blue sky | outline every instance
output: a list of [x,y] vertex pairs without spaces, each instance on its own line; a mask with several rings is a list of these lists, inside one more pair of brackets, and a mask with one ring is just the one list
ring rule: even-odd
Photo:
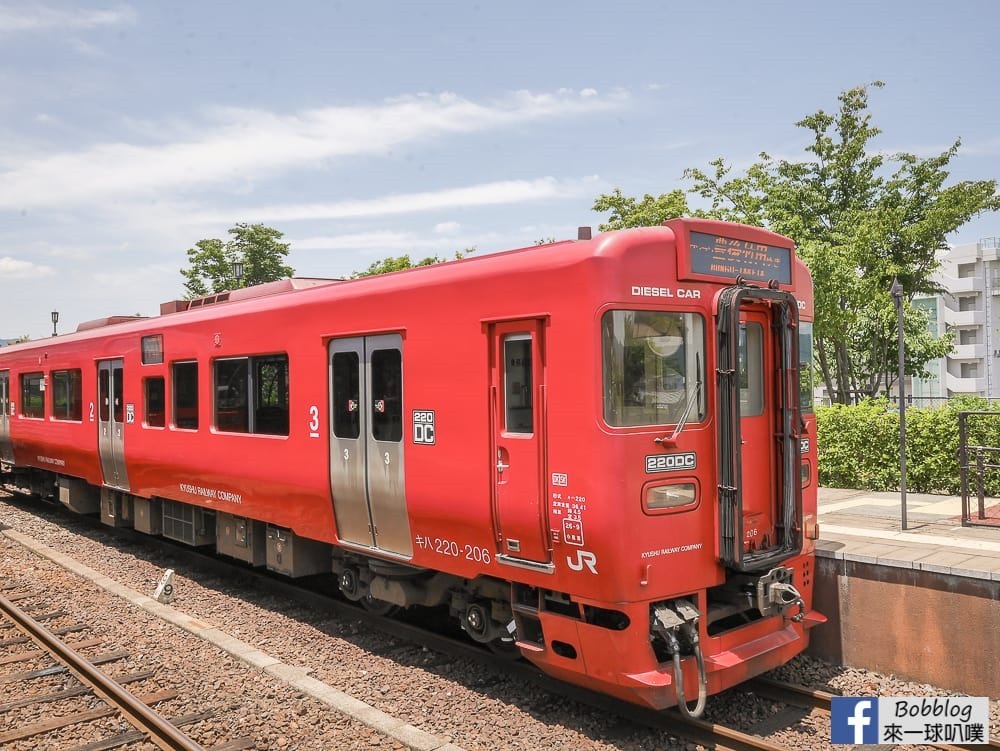
[[[60,310],[60,332],[83,321],[115,314],[156,314],[160,302],[180,297],[187,248],[242,221],[276,226],[293,246],[288,261],[300,276],[342,276],[389,255],[447,255],[472,245],[484,253],[531,244],[541,237],[575,237],[576,226],[603,221],[591,208],[595,196],[618,187],[631,196],[689,186],[680,173],[719,156],[744,167],[760,152],[800,159],[808,134],[793,123],[820,108],[835,112],[839,91],[878,79],[886,82],[869,97],[882,151],[936,155],[960,137],[963,147],[952,165],[952,180],[1000,178],[1000,4],[991,0],[838,2],[519,2],[254,2],[0,2],[0,337],[51,334],[50,310]],[[1000,235],[1000,216],[991,213],[959,230],[952,243]]]

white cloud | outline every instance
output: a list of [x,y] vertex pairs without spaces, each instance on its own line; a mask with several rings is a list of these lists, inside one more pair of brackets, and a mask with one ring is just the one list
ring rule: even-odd
[[436,224],[433,229],[436,234],[452,234],[460,230],[461,226],[458,222],[450,221]]
[[202,217],[202,221],[224,221],[232,215],[251,215],[267,221],[290,221],[324,219],[349,219],[410,213],[459,207],[498,205],[538,200],[564,198],[591,194],[600,181],[597,175],[575,180],[558,180],[550,176],[532,180],[517,180],[501,181],[437,191],[392,195],[371,199],[309,204],[250,207]]
[[105,52],[100,47],[86,42],[81,39],[73,39],[71,42],[71,47],[78,53],[84,56],[95,58],[105,56]]
[[51,275],[55,272],[51,267],[17,259],[8,256],[0,257],[0,277],[7,279],[34,279]]
[[109,26],[131,25],[136,22],[137,14],[132,7],[125,5],[110,9],[77,9],[67,10],[36,6],[18,8],[10,7],[0,7],[0,33],[15,33],[73,29],[91,29]]
[[[196,132],[188,126],[173,126],[175,140],[149,146],[122,142],[97,144],[81,151],[10,157],[0,175],[0,209],[23,210],[30,207],[80,205],[118,197],[131,199],[148,194],[167,199],[163,191],[179,193],[221,184],[238,185],[295,170],[321,168],[327,160],[355,155],[384,153],[405,143],[452,134],[482,131],[537,120],[590,113],[620,107],[626,95],[617,94],[606,98],[575,93],[539,94],[518,91],[501,100],[479,104],[452,94],[407,96],[375,105],[327,107],[286,114],[255,110],[227,108],[213,110],[209,123]],[[163,132],[171,129],[168,124],[161,124]]]

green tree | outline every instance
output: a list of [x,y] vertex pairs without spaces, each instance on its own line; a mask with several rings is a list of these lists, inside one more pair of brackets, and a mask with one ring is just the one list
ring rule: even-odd
[[[295,270],[283,262],[290,250],[290,245],[281,241],[283,233],[275,229],[259,224],[238,223],[227,231],[231,237],[228,241],[212,238],[198,241],[193,248],[187,250],[189,268],[181,270],[187,299],[242,287],[247,287],[291,277]],[[235,262],[243,263],[243,273],[241,278],[235,279],[233,268]]]
[[372,263],[367,270],[353,272],[349,277],[353,279],[384,274],[407,269],[431,265],[451,260],[459,260],[476,251],[477,247],[473,246],[454,253],[454,259],[443,258],[436,256],[427,257],[414,263],[409,254],[393,257],[388,257]]
[[[816,362],[833,401],[849,403],[859,395],[873,395],[891,387],[896,377],[896,316],[889,290],[893,278],[900,278],[905,294],[906,372],[924,376],[926,363],[951,351],[951,336],[939,338],[927,333],[926,314],[908,304],[915,294],[940,292],[931,275],[938,268],[937,251],[947,248],[946,237],[975,216],[1000,207],[995,180],[966,181],[945,187],[950,160],[959,152],[959,140],[940,155],[924,158],[905,153],[886,156],[872,148],[871,142],[882,132],[872,124],[868,108],[868,87],[859,87],[840,93],[838,113],[829,114],[821,110],[795,124],[812,133],[804,161],[775,160],[765,153],[742,174],[735,174],[722,158],[712,161],[709,171],[691,168],[683,176],[694,183],[690,191],[709,202],[709,208],[695,214],[761,226],[791,237],[812,272],[814,283]],[[623,199],[618,193],[599,197],[594,209],[611,209],[614,226],[657,223],[685,212],[681,201]]]
[[592,207],[594,211],[603,212],[610,211],[611,215],[606,223],[599,225],[601,232],[643,226],[655,226],[673,218],[692,215],[684,191],[678,189],[656,197],[646,193],[641,200],[623,195],[620,189],[616,188],[611,194],[603,194],[598,197]]

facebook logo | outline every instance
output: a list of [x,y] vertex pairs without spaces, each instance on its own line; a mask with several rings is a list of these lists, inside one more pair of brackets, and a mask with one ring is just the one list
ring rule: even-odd
[[871,697],[833,697],[831,701],[831,743],[836,744],[878,744],[879,729],[878,716],[878,699]]

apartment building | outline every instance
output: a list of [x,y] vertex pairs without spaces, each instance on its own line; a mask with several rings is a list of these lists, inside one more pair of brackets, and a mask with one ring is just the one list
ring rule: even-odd
[[928,363],[929,379],[912,379],[909,391],[916,405],[928,406],[958,395],[972,395],[1000,399],[1000,238],[995,237],[952,247],[943,257],[936,279],[947,292],[941,295],[915,298],[913,304],[927,310],[929,317],[929,327],[939,335],[950,329],[955,333],[955,348],[949,356]]

